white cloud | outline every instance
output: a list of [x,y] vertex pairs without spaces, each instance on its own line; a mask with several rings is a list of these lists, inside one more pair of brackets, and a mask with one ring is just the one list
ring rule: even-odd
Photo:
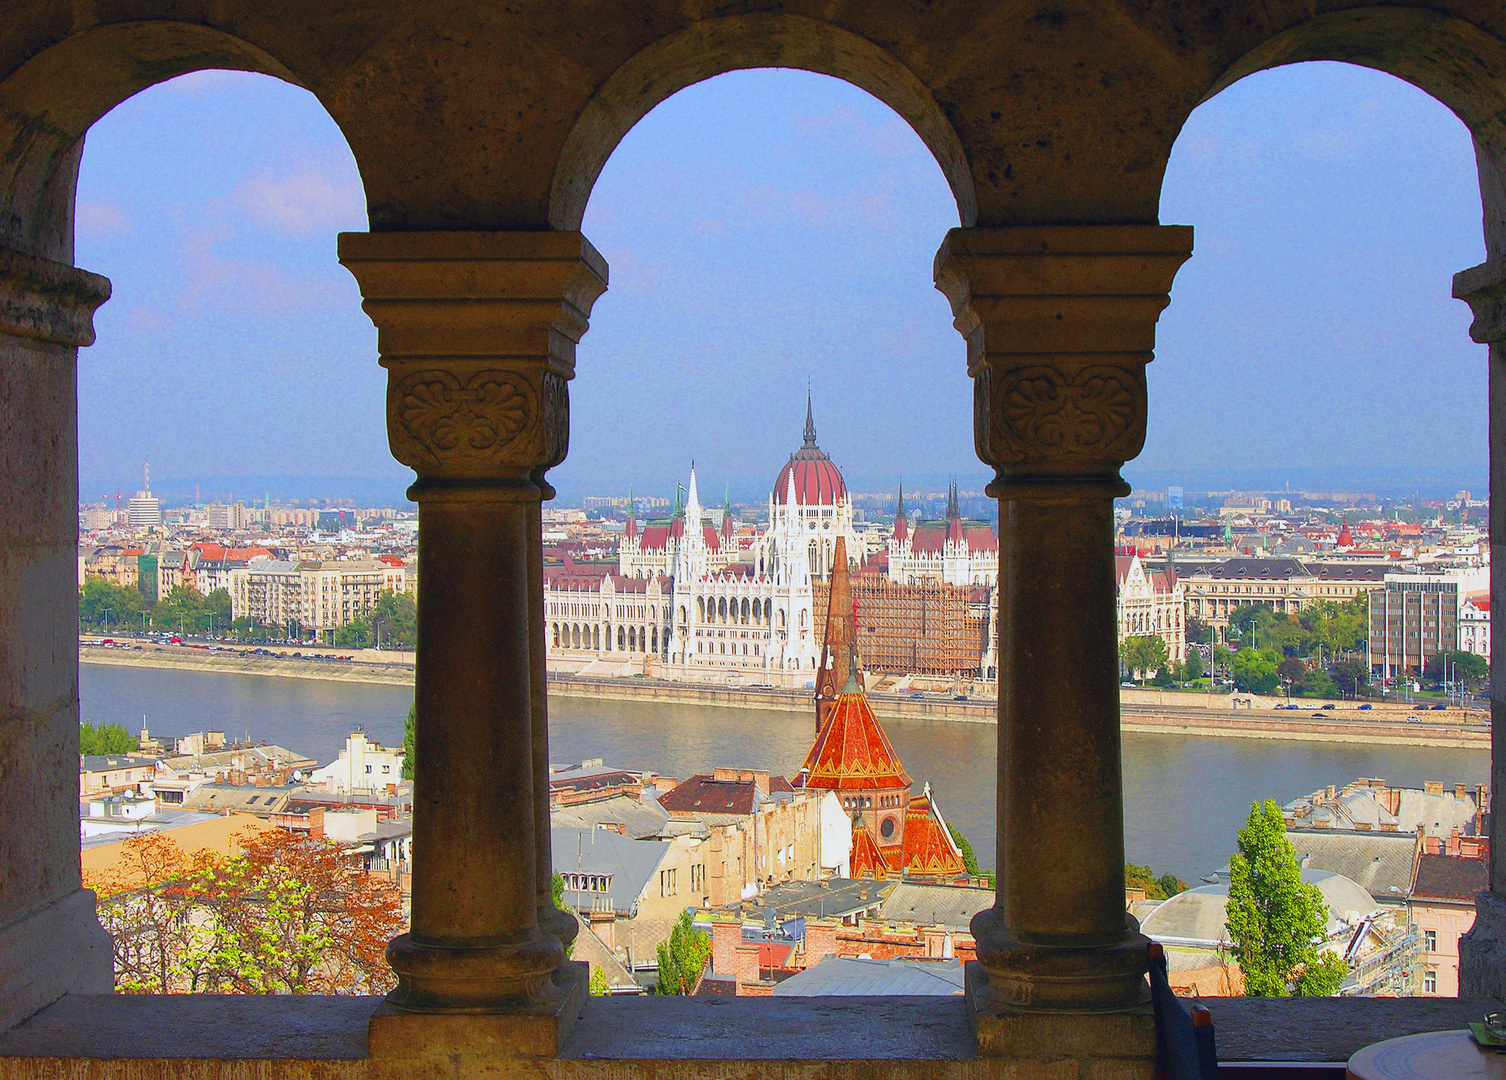
[[131,232],[131,223],[122,210],[115,204],[104,202],[87,202],[78,205],[75,212],[75,225],[77,233],[87,239],[104,239]]
[[365,207],[363,193],[358,183],[337,181],[320,171],[307,170],[284,178],[276,179],[265,175],[246,180],[237,186],[232,196],[234,203],[259,224],[283,234],[297,236],[344,227],[363,229]]

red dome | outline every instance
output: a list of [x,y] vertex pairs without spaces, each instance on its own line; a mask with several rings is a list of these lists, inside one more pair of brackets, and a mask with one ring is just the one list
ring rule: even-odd
[[773,496],[777,503],[783,503],[787,497],[790,479],[793,475],[796,501],[801,505],[835,505],[838,500],[846,497],[846,489],[840,471],[828,455],[817,448],[815,431],[809,400],[802,448],[793,455],[779,473],[774,486]]
[[800,505],[835,505],[838,499],[845,498],[846,490],[840,471],[827,454],[814,447],[805,447],[792,456],[779,474],[774,487],[774,497],[777,502],[783,503],[787,496],[790,477],[793,473],[795,497]]

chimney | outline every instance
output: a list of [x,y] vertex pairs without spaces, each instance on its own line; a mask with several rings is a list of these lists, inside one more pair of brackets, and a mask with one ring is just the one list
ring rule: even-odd
[[1424,786],[1425,793],[1429,795],[1441,796],[1443,793],[1443,784],[1439,781],[1427,781]]
[[1469,798],[1468,788],[1465,784],[1460,783],[1455,785],[1454,792],[1455,797],[1461,800]]
[[1460,853],[1460,836],[1458,828],[1454,826],[1447,841],[1445,852],[1447,855],[1457,857]]
[[742,940],[742,924],[740,919],[717,919],[712,926],[712,971],[719,977],[736,977],[736,959],[735,950]]
[[736,990],[738,996],[746,995],[745,986],[760,983],[759,959],[760,945],[755,942],[739,942],[735,948]]
[[320,838],[324,836],[324,825],[325,807],[312,807],[309,812],[310,834],[311,838]]
[[1475,790],[1477,812],[1484,813],[1489,811],[1488,800],[1488,787],[1484,784],[1478,784]]
[[807,919],[804,946],[804,963],[807,968],[814,966],[826,957],[836,955],[838,922],[834,920],[819,920]]
[[739,782],[740,776],[738,769],[721,767],[714,767],[712,779],[717,782]]

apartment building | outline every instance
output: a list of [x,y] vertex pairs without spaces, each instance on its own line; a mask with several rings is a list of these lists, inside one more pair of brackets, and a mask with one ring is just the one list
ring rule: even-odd
[[1440,653],[1461,650],[1460,630],[1465,606],[1489,587],[1489,568],[1470,568],[1418,574],[1385,574],[1383,587],[1370,595],[1368,661],[1372,672],[1387,678],[1405,673],[1421,674],[1429,659]]

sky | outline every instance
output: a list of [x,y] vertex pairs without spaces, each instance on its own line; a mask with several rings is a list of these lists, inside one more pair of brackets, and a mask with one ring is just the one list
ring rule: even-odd
[[[611,156],[593,192],[582,229],[611,264],[611,288],[596,304],[572,385],[571,458],[551,474],[564,499],[628,491],[668,495],[694,458],[702,493],[762,500],[785,457],[799,446],[808,386],[821,442],[858,491],[941,486],[949,475],[978,488],[988,475],[974,455],[963,343],[929,277],[934,252],[958,213],[939,169],[904,121],[866,93],[829,77],[782,70],[731,73],[683,90],[644,117]],[[1150,431],[1145,451],[1124,473],[1141,486],[1484,487],[1486,351],[1468,340],[1469,309],[1448,295],[1452,273],[1484,260],[1473,152],[1464,126],[1438,102],[1388,75],[1337,64],[1305,64],[1250,76],[1197,109],[1178,139],[1163,190],[1161,221],[1196,226],[1196,253],[1178,274],[1150,370]],[[260,75],[205,71],[152,88],[118,106],[88,133],[78,192],[78,265],[111,277],[115,295],[96,315],[97,344],[80,352],[80,475],[85,500],[139,488],[142,462],[150,460],[155,489],[170,497],[342,497],[392,502],[411,478],[385,448],[382,373],[354,280],[335,260],[335,234],[366,227],[360,178],[340,132],[309,93]]]

